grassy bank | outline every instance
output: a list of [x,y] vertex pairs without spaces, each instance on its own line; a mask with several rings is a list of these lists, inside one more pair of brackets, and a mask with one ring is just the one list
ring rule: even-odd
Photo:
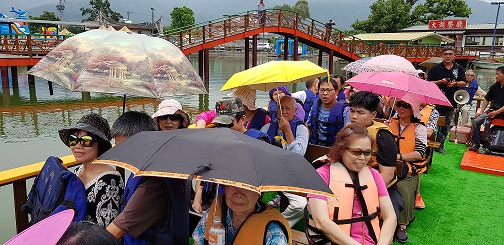
[[[467,147],[462,144],[455,145],[447,142],[445,148],[447,155],[435,154],[432,167],[428,174],[423,175],[421,181],[421,192],[426,205],[425,209],[416,211],[416,219],[408,228],[409,239],[408,244],[504,244],[504,177],[473,172],[460,169],[460,162]],[[501,163],[504,164],[504,157]]]

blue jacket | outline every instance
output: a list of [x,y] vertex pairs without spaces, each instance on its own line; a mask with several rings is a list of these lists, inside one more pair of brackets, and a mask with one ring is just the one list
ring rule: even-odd
[[311,90],[307,89],[306,91],[305,89],[306,97],[303,107],[305,111],[305,115],[304,119],[305,123],[308,119],[309,113],[311,109],[314,102],[319,99],[318,95],[313,93]]
[[[277,136],[278,130],[278,120],[271,120],[270,125],[266,134],[267,134],[271,144],[276,145],[274,146],[282,147],[282,145],[280,141],[274,139],[276,138],[273,137]],[[296,117],[295,117],[289,122],[291,129],[291,130],[294,136],[296,135],[296,130],[298,125],[303,124],[304,124],[301,120]],[[285,139],[285,135],[283,135],[284,141]]]

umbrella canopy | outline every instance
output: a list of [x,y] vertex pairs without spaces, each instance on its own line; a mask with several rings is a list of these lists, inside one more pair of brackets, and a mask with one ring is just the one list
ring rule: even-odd
[[361,69],[365,70],[368,72],[402,72],[407,73],[411,75],[417,76],[418,73],[410,61],[402,57],[394,55],[381,55],[371,59],[363,64],[362,63]]
[[419,65],[424,67],[428,69],[432,68],[433,66],[442,62],[443,60],[442,58],[438,57],[433,57],[425,61],[420,63]]
[[210,166],[211,170],[201,173],[201,180],[248,189],[256,192],[269,191],[289,191],[305,193],[314,193],[329,196],[333,196],[329,188],[303,156],[287,151],[228,128],[208,128],[204,129],[183,129],[163,131],[143,132],[136,134],[117,145],[99,157],[95,162],[115,165],[123,167],[140,176],[157,176],[187,179],[200,166]]
[[372,72],[372,70],[362,68],[362,65],[366,62],[370,60],[372,58],[361,58],[361,59],[351,62],[343,67],[342,70],[343,70],[357,74],[359,74],[363,72]]
[[304,81],[322,76],[328,76],[329,74],[327,70],[309,61],[305,60],[306,61],[271,61],[254,67],[241,72],[235,73],[224,85],[220,90],[223,91],[243,86],[247,86],[252,89],[265,91],[291,83],[295,83]]
[[354,87],[355,89],[367,91],[386,96],[397,98],[402,98],[405,94],[412,93],[418,96],[421,101],[425,103],[451,106],[451,104],[447,98],[438,87],[436,84],[402,72],[364,72],[348,80],[347,83]]
[[112,93],[137,96],[159,98],[176,95],[197,94],[205,94],[206,90],[200,78],[185,55],[179,49],[169,42],[163,39],[151,37],[141,34],[130,34],[122,31],[90,30],[67,39],[50,52],[31,69],[28,73],[56,83],[73,91]]

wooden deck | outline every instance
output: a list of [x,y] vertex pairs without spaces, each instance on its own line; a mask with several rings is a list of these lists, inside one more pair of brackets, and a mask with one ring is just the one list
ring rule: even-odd
[[467,150],[464,155],[462,160],[460,164],[460,169],[466,170],[496,175],[504,176],[504,157],[491,155],[479,154],[475,152]]

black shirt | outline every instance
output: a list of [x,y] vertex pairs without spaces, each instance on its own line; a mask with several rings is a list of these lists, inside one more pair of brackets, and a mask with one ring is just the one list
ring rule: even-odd
[[504,86],[501,86],[499,82],[495,82],[495,83],[491,85],[484,99],[490,102],[491,101],[492,102],[490,108],[490,109],[497,110],[503,107],[504,105]]
[[[435,81],[440,80],[444,78],[450,78],[456,81],[465,81],[465,72],[463,68],[459,64],[453,63],[452,69],[448,70],[444,65],[445,64],[441,62],[430,69],[428,75],[428,81]],[[454,100],[454,93],[460,88],[456,86],[449,88],[446,84],[438,85],[438,86],[448,99],[451,103],[454,108],[457,104]]]
[[385,130],[378,130],[376,137],[376,141],[378,148],[376,159],[379,164],[383,166],[390,167],[395,167],[396,165],[397,155],[398,151],[397,147],[396,142],[393,135],[389,131]]

